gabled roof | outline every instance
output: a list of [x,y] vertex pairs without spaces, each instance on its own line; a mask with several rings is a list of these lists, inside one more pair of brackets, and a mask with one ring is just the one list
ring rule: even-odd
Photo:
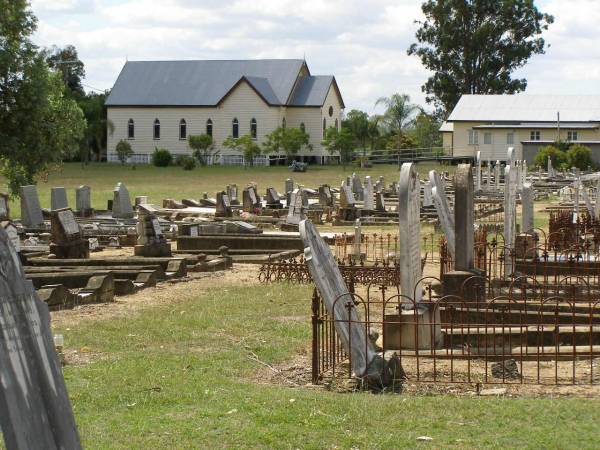
[[334,79],[334,76],[305,76],[300,79],[289,101],[289,106],[322,106],[324,103],[327,95]]
[[293,59],[270,59],[264,60],[150,61],[126,62],[106,102],[106,106],[217,106],[241,83],[246,81],[267,104],[275,106],[281,105],[300,106],[322,106],[331,85],[336,80],[331,76],[308,76],[297,79],[305,61]]
[[448,118],[448,122],[461,121],[490,122],[556,122],[559,112],[561,122],[600,122],[600,95],[540,95],[516,94],[514,95],[463,95]]

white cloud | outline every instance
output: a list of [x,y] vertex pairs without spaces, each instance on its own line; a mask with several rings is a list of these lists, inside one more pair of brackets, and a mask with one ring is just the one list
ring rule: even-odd
[[[373,113],[376,98],[398,92],[409,93],[415,102],[424,103],[421,86],[429,75],[417,58],[406,56],[406,49],[414,40],[415,20],[421,16],[419,0],[239,0],[232,1],[207,0],[35,0],[32,6],[39,19],[39,28],[34,40],[41,46],[74,44],[86,66],[86,85],[110,89],[126,59],[201,59],[305,57],[313,74],[335,74],[348,108],[359,108]],[[600,34],[596,24],[600,22],[600,3],[595,0],[546,0],[539,8],[554,15],[556,22],[544,36],[550,46],[546,55],[537,56],[518,74],[529,79],[529,91],[540,93],[600,93],[600,48],[597,44]]]

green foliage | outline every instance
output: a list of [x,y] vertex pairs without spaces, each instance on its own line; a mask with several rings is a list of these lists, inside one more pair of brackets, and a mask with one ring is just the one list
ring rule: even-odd
[[575,167],[581,170],[586,170],[589,168],[594,168],[595,164],[592,158],[592,154],[590,148],[586,146],[578,144],[572,144],[566,154],[567,163],[569,168]]
[[77,99],[78,104],[83,112],[87,125],[83,142],[81,148],[82,161],[87,162],[89,159],[90,152],[96,154],[96,160],[100,160],[101,155],[106,148],[107,144],[107,136],[112,133],[114,129],[114,125],[107,117],[107,111],[105,103],[108,93],[95,93],[91,92]]
[[410,96],[406,94],[399,94],[395,93],[390,97],[382,97],[377,100],[376,105],[384,105],[386,109],[381,119],[381,125],[383,125],[388,133],[393,134],[403,133],[404,131],[414,123],[414,117],[421,111],[420,107],[410,102]]
[[306,132],[299,128],[279,127],[266,136],[264,147],[264,153],[285,153],[288,159],[289,160],[294,158],[301,150],[306,149],[311,151],[313,147],[310,143],[310,136]]
[[434,115],[421,111],[417,116],[410,134],[414,137],[416,147],[426,149],[436,147],[440,147],[442,144],[442,137],[439,130],[441,123]]
[[117,144],[115,149],[118,158],[121,164],[125,164],[128,158],[134,154],[133,150],[129,142],[124,140],[120,140]]
[[417,148],[417,144],[415,140],[411,135],[403,133],[393,135],[389,136],[385,147],[390,153],[395,152],[402,150],[409,149],[413,149]]
[[526,79],[512,79],[512,73],[526,64],[531,56],[545,53],[545,42],[541,35],[553,21],[553,16],[539,12],[532,0],[504,0],[500,1],[482,0],[427,0],[421,5],[425,19],[416,33],[417,43],[412,44],[407,54],[419,56],[423,66],[434,73],[421,88],[428,94],[426,102],[433,102],[447,116],[452,110],[462,94],[510,94],[522,91],[528,86]]
[[215,147],[214,145],[212,136],[205,134],[199,135],[188,135],[188,145],[193,151],[193,156],[197,159],[201,166],[206,166],[208,163],[210,158],[218,156],[219,150],[215,151]]
[[168,149],[160,148],[156,148],[152,155],[152,164],[157,167],[167,167],[172,163],[173,157]]
[[351,133],[348,129],[344,128],[339,132],[335,127],[331,127],[326,130],[325,138],[322,142],[322,144],[331,155],[339,155],[341,161],[344,166],[351,161],[354,155],[354,146],[353,137]]
[[192,170],[196,167],[196,159],[190,156],[186,155],[180,155],[182,156],[180,164],[183,169],[187,171]]
[[29,9],[29,2],[22,0],[0,0],[0,92],[0,169],[7,179],[11,193],[16,194],[20,185],[34,183],[39,175],[46,175],[53,168],[61,164],[63,160],[76,153],[86,124],[82,112],[73,99],[66,97],[60,75],[50,72],[44,60],[44,56],[31,42],[29,38],[35,29],[36,20]]
[[255,156],[259,156],[262,152],[261,147],[257,143],[251,136],[249,133],[236,139],[229,137],[223,142],[223,146],[239,152],[243,155],[244,161],[247,165],[253,166],[253,160]]
[[76,48],[72,45],[68,45],[63,48],[54,46],[43,51],[47,63],[50,68],[59,72],[68,93],[76,99],[85,96],[85,93],[82,84],[82,79],[85,78],[85,71],[83,62],[79,58]]
[[546,168],[547,164],[548,157],[550,157],[552,164],[554,168],[563,168],[567,166],[567,154],[554,145],[548,145],[541,148],[535,156],[534,163],[537,167]]

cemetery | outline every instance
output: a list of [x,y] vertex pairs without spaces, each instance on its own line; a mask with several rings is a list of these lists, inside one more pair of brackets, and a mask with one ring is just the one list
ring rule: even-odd
[[[306,349],[302,354],[280,342],[281,363],[268,362],[254,350],[246,350],[252,368],[271,384],[335,392],[381,392],[385,393],[458,392],[486,395],[487,391],[522,395],[533,387],[542,395],[566,388],[596,396],[600,382],[600,275],[600,172],[530,170],[509,151],[505,161],[464,163],[418,171],[416,163],[403,163],[396,179],[379,175],[375,166],[364,177],[352,172],[336,185],[325,183],[309,186],[288,176],[278,184],[230,182],[212,194],[203,191],[197,198],[161,198],[130,194],[126,181],[117,182],[104,207],[92,203],[93,183],[75,188],[73,209],[65,187],[51,187],[48,206],[38,195],[43,186],[22,186],[19,198],[21,217],[12,217],[10,197],[0,196],[3,252],[12,263],[3,273],[14,273],[31,305],[15,303],[29,312],[14,317],[16,327],[39,326],[45,351],[52,362],[50,372],[33,383],[62,382],[60,363],[68,373],[86,353],[63,348],[62,339],[72,317],[125,313],[136,304],[150,315],[155,307],[173,305],[172,296],[185,296],[187,291],[215,282],[223,284],[223,299],[238,298],[246,285],[266,295],[294,296],[300,300],[292,307],[301,320],[281,327],[301,333]],[[79,439],[64,386],[55,399],[41,398],[49,412],[57,408],[65,422],[51,423],[49,436],[45,418],[29,426],[39,428],[42,445],[77,447]],[[12,416],[3,422],[6,438],[28,442]],[[270,322],[285,310],[254,310]],[[243,327],[235,333],[243,343],[255,333]],[[136,319],[127,332],[135,337]],[[29,314],[37,309],[39,316],[32,321]],[[232,320],[246,316],[240,310]]]

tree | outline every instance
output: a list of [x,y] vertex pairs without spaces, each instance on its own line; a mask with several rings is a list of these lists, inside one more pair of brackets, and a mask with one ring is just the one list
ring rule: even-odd
[[114,130],[114,124],[107,117],[107,110],[105,106],[105,101],[109,92],[101,93],[95,93],[91,92],[78,99],[78,103],[83,112],[87,125],[84,138],[81,147],[81,156],[82,162],[87,163],[91,151],[97,155],[95,159],[100,160],[104,150],[106,149],[108,134],[112,134]]
[[439,131],[441,124],[434,115],[421,111],[417,116],[414,122],[414,125],[411,133],[414,137],[417,147],[425,149],[430,149],[434,147],[438,147],[442,145],[442,139],[440,131]]
[[353,137],[350,131],[346,128],[344,128],[340,131],[334,127],[330,127],[326,130],[326,134],[322,144],[331,155],[339,155],[341,162],[345,168],[346,164],[352,160],[354,153],[354,146]]
[[463,94],[511,94],[525,90],[528,82],[524,79],[513,79],[512,75],[515,70],[525,65],[532,55],[545,53],[545,42],[541,35],[554,20],[552,16],[540,12],[531,0],[427,0],[422,5],[425,21],[417,22],[420,26],[416,33],[417,43],[411,44],[407,54],[418,56],[425,67],[434,73],[421,88],[427,95],[427,103],[433,102],[447,117]]
[[356,146],[363,149],[363,156],[366,156],[367,145],[367,141],[369,137],[369,117],[367,113],[353,109],[346,115],[346,119],[342,121],[342,128],[347,128],[352,135]]
[[310,143],[310,135],[300,128],[295,128],[279,127],[266,136],[264,147],[265,153],[278,153],[283,152],[286,154],[288,161],[294,158],[301,150],[306,149],[311,151],[313,147]]
[[133,150],[129,142],[124,140],[120,140],[117,144],[115,149],[118,158],[122,165],[126,163],[128,158],[134,154]]
[[569,148],[566,154],[567,163],[569,168],[575,167],[581,170],[587,170],[590,168],[594,168],[595,164],[592,158],[591,148],[580,144],[572,144]]
[[213,141],[212,136],[205,134],[199,135],[188,135],[188,145],[193,151],[193,155],[199,162],[202,166],[206,166],[208,164],[209,158],[218,155],[219,152],[214,150],[215,147]]
[[0,0],[0,99],[0,169],[7,179],[11,193],[16,195],[20,185],[34,183],[39,174],[45,174],[54,167],[60,164],[64,159],[77,152],[85,126],[85,121],[82,113],[75,101],[65,95],[65,89],[59,74],[50,72],[46,64],[44,56],[31,42],[29,38],[35,29],[36,19],[28,8],[28,0]]
[[415,116],[420,111],[420,107],[410,102],[410,96],[406,94],[394,94],[390,97],[382,97],[377,100],[376,106],[382,104],[387,108],[381,119],[381,123],[386,127],[388,132],[392,134],[403,134],[407,128],[412,125]]
[[255,156],[259,156],[262,152],[261,147],[257,143],[249,134],[243,136],[236,139],[230,136],[223,142],[223,146],[239,152],[243,155],[244,161],[247,165],[253,166],[253,160]]
[[83,62],[79,58],[76,48],[72,45],[68,45],[63,48],[53,46],[43,51],[47,63],[50,68],[59,72],[65,85],[75,98],[83,97],[85,94],[82,84],[82,79],[85,78],[85,70]]
[[543,168],[547,168],[547,161],[549,157],[552,162],[553,168],[566,168],[568,164],[567,158],[567,154],[555,145],[548,145],[539,149],[535,157],[534,162],[535,166]]

